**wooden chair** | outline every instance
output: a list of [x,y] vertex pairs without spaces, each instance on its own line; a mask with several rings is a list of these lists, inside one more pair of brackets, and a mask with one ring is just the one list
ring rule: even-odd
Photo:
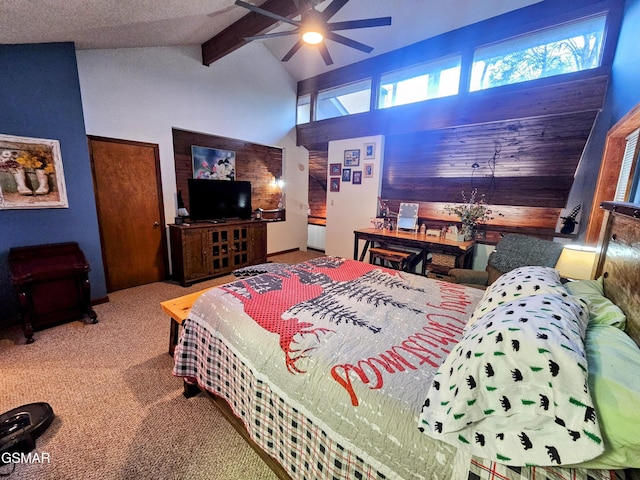
[[413,252],[397,250],[379,247],[373,247],[369,249],[369,263],[376,264],[376,260],[380,261],[379,265],[386,266],[386,261],[394,269],[409,272],[412,261],[416,258],[417,254]]

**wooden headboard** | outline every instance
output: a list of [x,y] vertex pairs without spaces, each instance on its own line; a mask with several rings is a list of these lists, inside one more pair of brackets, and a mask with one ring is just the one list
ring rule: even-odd
[[605,211],[605,217],[598,244],[598,257],[594,270],[594,278],[604,276],[604,295],[621,308],[627,317],[627,324],[626,331],[640,347],[640,205],[617,202],[603,202],[601,206]]

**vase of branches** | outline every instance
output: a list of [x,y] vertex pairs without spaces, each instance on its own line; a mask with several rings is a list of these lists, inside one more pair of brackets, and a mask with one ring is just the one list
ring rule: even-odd
[[461,224],[461,234],[465,240],[474,240],[475,234],[478,224],[482,224],[491,218],[492,211],[487,204],[483,195],[478,199],[477,189],[473,189],[468,199],[463,191],[462,193],[463,203],[445,206],[445,211],[451,215],[456,215],[460,218]]

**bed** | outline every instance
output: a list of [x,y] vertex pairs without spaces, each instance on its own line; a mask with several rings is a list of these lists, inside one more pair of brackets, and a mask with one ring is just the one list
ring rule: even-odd
[[[623,468],[640,466],[632,463],[640,448],[609,427],[613,422],[634,426],[634,408],[624,408],[622,421],[611,397],[619,386],[623,400],[633,405],[634,388],[639,389],[638,370],[622,369],[628,377],[609,379],[609,362],[597,363],[601,351],[622,344],[631,358],[616,359],[631,367],[636,359],[640,321],[637,279],[640,229],[629,205],[611,204],[601,240],[596,281],[572,285],[573,292],[560,282],[554,269],[522,270],[487,292],[346,259],[324,257],[292,266],[275,265],[270,270],[207,291],[194,303],[175,352],[174,375],[184,379],[186,393],[199,387],[214,400],[282,478],[367,478],[430,479],[533,478],[601,479],[624,478]],[[520,356],[541,354],[545,362],[522,368]],[[600,306],[605,312],[603,324],[591,327],[591,311]],[[541,386],[529,380],[530,371],[541,376]],[[503,319],[511,314],[517,329]],[[608,297],[614,301],[602,307],[599,303]],[[515,391],[506,381],[518,382]],[[525,384],[544,390],[523,389]],[[463,400],[470,407],[458,408]],[[517,428],[509,429],[516,418]]]

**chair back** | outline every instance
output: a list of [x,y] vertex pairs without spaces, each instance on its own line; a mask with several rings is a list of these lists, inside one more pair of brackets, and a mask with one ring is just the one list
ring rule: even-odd
[[[498,243],[495,250],[489,256],[487,270],[491,273],[489,267],[493,268],[495,271],[504,273],[520,267],[533,265],[538,266],[542,266],[555,267],[558,260],[563,249],[563,245],[552,241],[520,234],[506,234]],[[493,282],[496,278],[490,278],[489,283]]]

